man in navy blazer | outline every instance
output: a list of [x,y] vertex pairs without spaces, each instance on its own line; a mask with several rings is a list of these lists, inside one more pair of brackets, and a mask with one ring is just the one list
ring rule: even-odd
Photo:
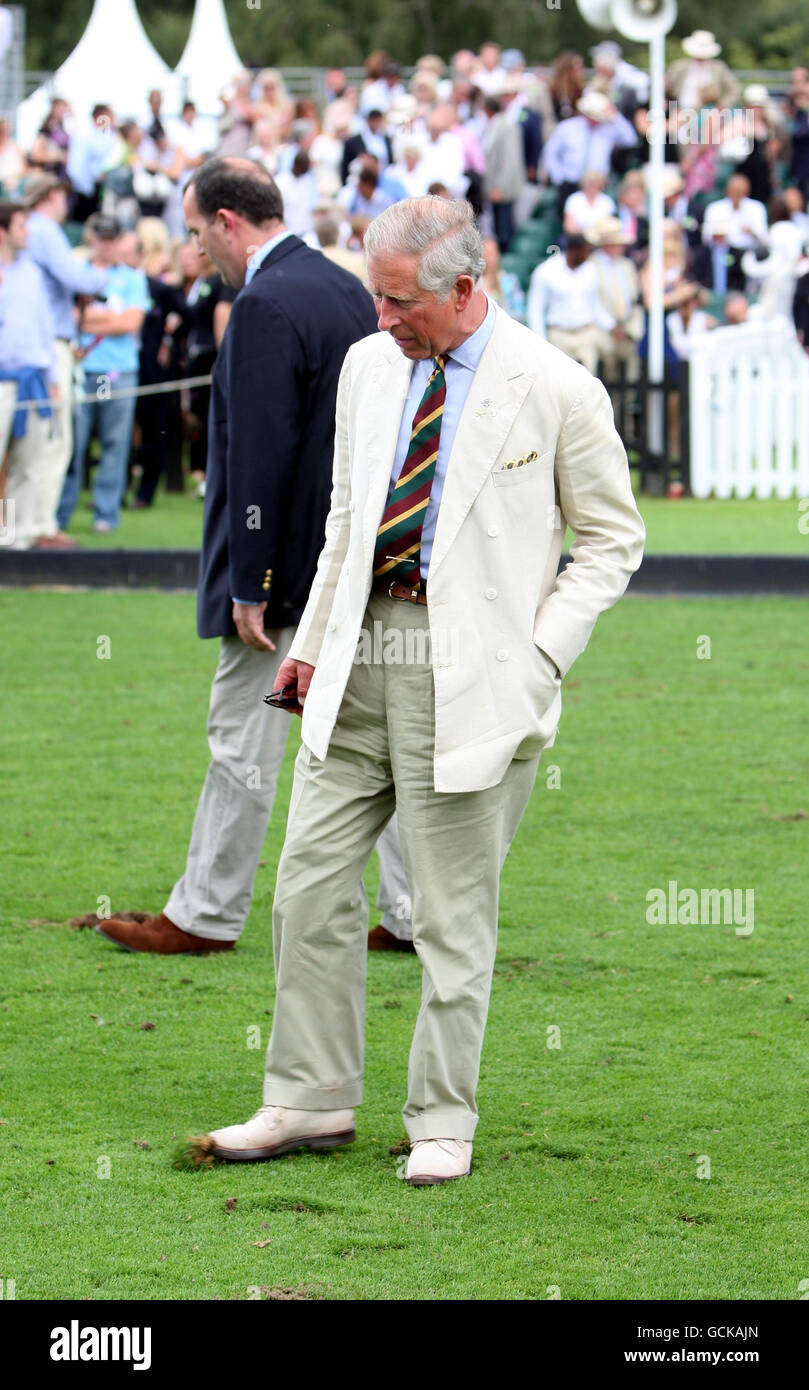
[[371,298],[358,280],[285,229],[281,193],[266,170],[245,159],[215,158],[200,166],[185,189],[184,210],[189,233],[238,293],[213,373],[203,537],[198,592],[199,637],[221,639],[219,661],[212,689],[208,729],[212,758],[198,806],[184,876],[176,883],[163,913],[137,924],[113,919],[100,923],[101,934],[130,949],[162,953],[197,953],[232,948],[246,920],[289,727],[287,716],[264,705],[307,599],[322,544],[331,488],[337,382],[348,347],[378,329]]

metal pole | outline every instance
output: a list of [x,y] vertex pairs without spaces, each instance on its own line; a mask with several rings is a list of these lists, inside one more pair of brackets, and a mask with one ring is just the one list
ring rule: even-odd
[[[650,145],[649,234],[650,299],[648,315],[648,380],[652,387],[662,387],[664,372],[663,249],[663,183],[665,127],[664,117],[665,33],[659,33],[650,39],[650,110],[652,114],[652,132],[655,137]],[[662,389],[652,389],[648,412],[649,430],[647,442],[650,451],[662,452],[664,402]]]

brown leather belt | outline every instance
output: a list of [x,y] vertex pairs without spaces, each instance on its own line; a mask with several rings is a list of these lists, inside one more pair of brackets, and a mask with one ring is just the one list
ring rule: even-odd
[[373,591],[382,593],[392,598],[418,604],[423,606],[427,606],[427,595],[423,590],[417,589],[398,581],[391,581],[383,577],[374,580]]

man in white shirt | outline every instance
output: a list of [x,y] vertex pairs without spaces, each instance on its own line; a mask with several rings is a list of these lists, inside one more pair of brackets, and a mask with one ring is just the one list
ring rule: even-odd
[[750,183],[746,175],[734,174],[727,181],[726,196],[709,204],[706,209],[702,230],[702,241],[712,249],[726,241],[728,252],[727,289],[745,290],[745,277],[740,263],[744,251],[754,249],[760,244],[766,243],[768,234],[767,213],[764,204],[749,197]]
[[442,182],[454,198],[464,197],[468,182],[464,172],[464,153],[462,141],[451,129],[456,119],[455,109],[450,105],[444,104],[431,111],[427,120],[427,139],[422,148],[422,158],[419,172],[424,181],[425,190],[432,182]]
[[500,63],[500,55],[501,51],[499,45],[491,41],[483,44],[480,51],[479,64],[473,73],[472,80],[475,86],[486,95],[497,95],[501,90],[507,74]]
[[363,88],[361,96],[360,109],[362,115],[366,117],[374,110],[386,113],[394,102],[406,94],[401,79],[401,69],[396,62],[386,64],[380,77]]
[[616,148],[635,145],[638,137],[634,125],[620,114],[604,94],[597,92],[586,92],[577,103],[577,115],[561,121],[552,132],[544,147],[543,158],[549,179],[559,189],[560,213],[568,196],[578,188],[586,170],[596,170],[605,175],[609,174],[612,151]]
[[[173,124],[171,131],[171,143],[183,150],[186,168],[189,177],[192,170],[200,166],[212,152],[210,137],[197,118],[196,108],[194,102],[186,101],[183,106],[180,119]],[[188,182],[185,176],[181,182]]]
[[537,266],[531,276],[527,305],[528,327],[596,375],[599,350],[599,330],[611,331],[616,323],[601,302],[596,268],[589,258],[594,247],[580,234],[569,237],[566,252],[556,252]]

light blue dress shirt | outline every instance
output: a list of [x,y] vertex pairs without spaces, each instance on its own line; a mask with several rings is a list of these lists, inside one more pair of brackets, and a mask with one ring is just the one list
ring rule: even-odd
[[[426,584],[440,504],[448,463],[464,406],[476,372],[494,327],[495,309],[492,301],[488,300],[487,314],[480,326],[461,344],[448,355],[445,368],[446,393],[435,473],[422,528],[420,561],[422,584]],[[415,361],[403,411],[392,471],[388,498],[399,477],[407,455],[413,421],[428,380],[435,368],[435,361],[431,358]]]
[[27,253],[41,270],[53,317],[56,337],[72,340],[76,338],[77,331],[73,313],[74,294],[95,294],[103,291],[108,283],[108,271],[98,269],[74,255],[64,231],[53,219],[34,210],[27,219],[28,239]]
[[285,230],[276,234],[256,250],[248,262],[245,275],[245,285],[249,284],[267,256],[285,239],[294,233]]
[[58,382],[54,342],[53,319],[42,274],[37,266],[25,253],[21,253],[11,262],[2,264],[2,281],[0,285],[0,368],[6,371],[15,371],[22,368],[40,368],[51,382]]

